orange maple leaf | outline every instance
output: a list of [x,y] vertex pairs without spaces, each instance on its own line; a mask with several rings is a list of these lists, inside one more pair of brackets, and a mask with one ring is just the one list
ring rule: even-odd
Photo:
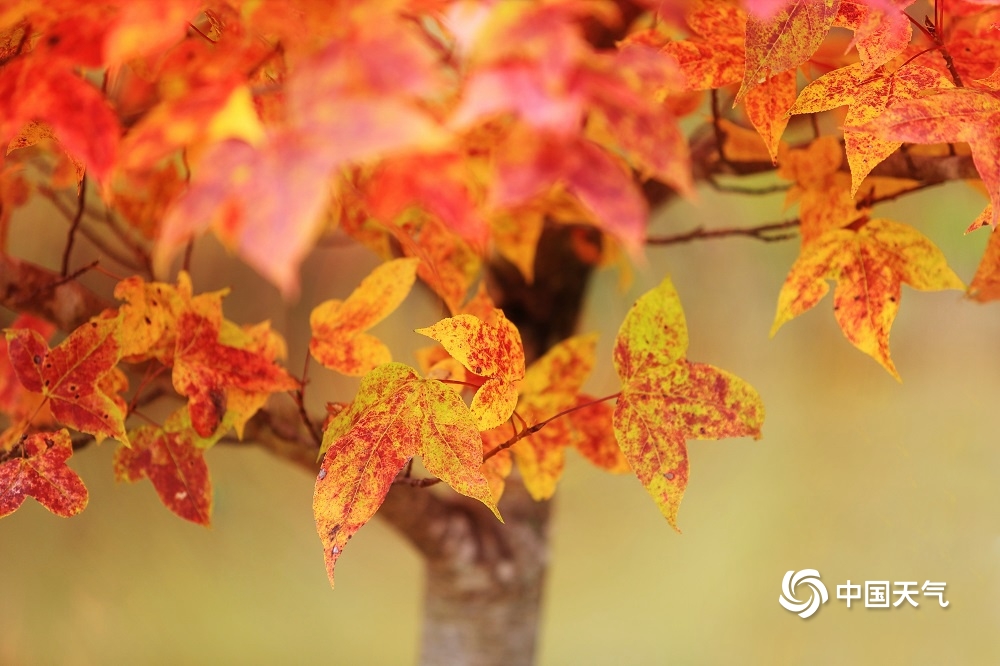
[[115,451],[113,463],[115,479],[119,481],[135,482],[143,478],[150,480],[162,502],[169,510],[185,520],[206,526],[210,524],[212,504],[212,487],[203,449],[197,447],[187,434],[167,432],[158,427],[146,426],[130,433],[131,448],[122,445]]
[[[41,394],[27,390],[19,381],[9,358],[6,339],[0,339],[0,413],[11,419],[6,431],[0,431],[0,451],[6,451],[23,432],[30,423],[38,425],[48,425],[54,421],[47,402]],[[11,329],[29,329],[37,331],[44,340],[48,340],[56,329],[52,324],[32,316],[21,314],[11,325]]]
[[398,363],[389,363],[373,370],[364,377],[354,402],[330,421],[324,433],[323,444],[324,457],[314,490],[313,507],[318,533],[323,545],[329,579],[333,586],[335,564],[349,540],[377,511],[397,474],[412,456],[420,455],[426,469],[459,492],[482,502],[500,518],[487,481],[480,470],[482,463],[482,441],[472,413],[452,389],[438,381],[422,379],[412,368]]
[[834,22],[836,27],[845,27],[854,31],[855,35],[852,45],[858,50],[862,74],[866,76],[872,73],[880,66],[890,61],[905,50],[909,44],[912,36],[912,26],[904,11],[915,0],[841,0],[838,12]]
[[24,388],[48,398],[54,416],[60,423],[95,436],[98,441],[110,436],[123,443],[128,443],[124,425],[125,403],[118,393],[125,381],[124,376],[116,367],[121,357],[121,320],[116,318],[96,318],[74,330],[61,344],[50,350],[45,340],[37,331],[29,329],[6,329],[6,335],[11,365]]
[[232,426],[240,437],[246,422],[264,404],[271,393],[294,389],[299,383],[273,362],[284,355],[284,342],[266,323],[241,328],[222,317],[222,298],[226,292],[222,291],[193,295],[190,278],[186,272],[180,272],[177,286],[157,282],[147,283],[139,278],[125,279],[116,286],[115,296],[127,302],[119,308],[123,321],[123,350],[131,362],[154,358],[166,366],[173,366],[172,377],[174,388],[189,399],[191,426],[200,438],[219,438]]
[[407,258],[387,262],[375,268],[346,300],[331,299],[317,306],[310,315],[311,330],[310,353],[324,366],[347,375],[362,376],[377,366],[392,361],[391,352],[380,340],[364,332],[382,320],[398,307],[408,294],[415,280],[419,259]]
[[659,286],[640,297],[626,316],[615,341],[613,362],[624,385],[612,418],[616,439],[631,467],[670,524],[676,528],[677,512],[687,484],[689,469],[686,444],[688,438],[713,439],[750,435],[759,438],[765,410],[757,392],[743,380],[711,365],[689,362],[684,357],[688,344],[686,322],[677,294],[668,276]]
[[920,98],[899,101],[876,118],[858,129],[881,137],[886,140],[922,143],[967,142],[971,149],[973,161],[988,191],[994,214],[991,223],[995,228],[1000,220],[1000,96],[989,91],[958,88]]
[[980,302],[1000,300],[1000,232],[993,230],[982,258],[974,276],[969,286],[969,297]]
[[[953,87],[949,79],[933,69],[912,63],[891,72],[882,67],[871,73],[859,62],[833,71],[812,82],[800,92],[788,114],[814,113],[846,105],[850,106],[844,123],[849,127],[860,127],[880,116],[887,108],[900,100],[911,99],[928,90]],[[862,182],[876,165],[885,159],[902,145],[902,141],[890,141],[863,131],[845,132],[846,153],[852,176],[851,196],[855,195]]]
[[796,67],[806,62],[821,45],[837,15],[840,0],[789,0],[770,16],[764,17],[751,13],[747,19],[745,46],[746,50],[746,65],[741,87],[735,99],[736,103],[742,100],[752,88],[762,83],[774,75]]
[[621,241],[633,255],[641,254],[648,217],[648,204],[635,184],[625,163],[591,141],[577,138],[563,139],[553,135],[535,133],[526,128],[517,128],[503,143],[496,156],[496,172],[489,203],[496,209],[509,209],[531,204],[550,194],[554,188],[560,187],[580,201],[598,226]]
[[[715,89],[742,80],[745,72],[747,35],[747,13],[740,8],[723,0],[702,0],[692,5],[686,20],[696,36],[691,39],[672,42],[664,45],[663,50],[676,58],[687,79],[689,89]],[[776,162],[778,142],[788,122],[785,114],[794,101],[796,91],[794,66],[765,73],[760,85],[750,90],[745,99],[747,116],[767,146],[772,162]]]
[[55,432],[41,432],[30,435],[17,444],[13,451],[6,455],[0,454],[0,503],[0,518],[10,514],[20,507],[26,497],[31,496],[52,513],[65,517],[74,516],[86,507],[88,500],[88,491],[79,476],[65,463],[73,454],[72,442],[66,429]]
[[452,357],[458,360],[467,370],[485,379],[473,398],[471,409],[481,430],[496,427],[509,419],[516,407],[518,391],[515,383],[525,377],[525,360],[522,342],[517,328],[508,321],[501,310],[495,308],[492,321],[485,321],[473,315],[463,314],[442,320],[430,327],[419,329],[415,331],[441,343]]
[[670,42],[661,48],[677,60],[686,78],[687,87],[694,89],[715,89],[743,80],[745,55],[746,12],[734,4],[720,0],[699,0],[692,4],[686,16],[686,21],[694,34],[692,38]]
[[771,331],[772,337],[784,323],[814,307],[830,289],[826,280],[835,280],[834,307],[836,319],[849,342],[878,361],[896,380],[901,379],[889,355],[889,332],[899,307],[902,282],[922,291],[965,288],[963,283],[947,265],[944,255],[931,241],[908,225],[878,218],[856,229],[832,229],[805,247],[789,273],[779,295],[777,313]]
[[[542,423],[575,406],[583,384],[591,372],[595,360],[596,334],[575,336],[562,341],[553,347],[528,368],[518,389],[517,414],[529,425]],[[549,499],[554,493],[565,464],[565,447],[574,445],[576,437],[568,418],[556,418],[537,431],[518,442],[511,449],[527,489],[535,500]]]

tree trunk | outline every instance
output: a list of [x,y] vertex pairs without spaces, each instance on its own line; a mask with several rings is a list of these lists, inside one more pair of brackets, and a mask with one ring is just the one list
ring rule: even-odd
[[541,604],[548,554],[549,502],[534,502],[520,482],[509,483],[500,506],[506,521],[503,526],[480,505],[463,502],[440,524],[431,527],[443,532],[443,549],[438,557],[428,558],[426,568],[424,622],[420,663],[429,666],[456,664],[475,666],[529,664],[533,662],[539,633]]
[[[533,500],[515,472],[509,479],[498,507],[505,521],[502,525],[481,503],[453,494],[438,495],[428,489],[394,486],[377,514],[387,520],[416,546],[426,560],[424,622],[420,663],[429,666],[456,664],[478,666],[533,664],[539,635],[543,589],[548,561],[548,530],[551,502]],[[585,242],[599,248],[600,238],[594,229],[549,223],[538,241],[534,280],[528,284],[517,269],[501,260],[491,264],[487,278],[492,298],[521,332],[528,364],[558,342],[573,334],[592,266],[582,261],[574,248]]]

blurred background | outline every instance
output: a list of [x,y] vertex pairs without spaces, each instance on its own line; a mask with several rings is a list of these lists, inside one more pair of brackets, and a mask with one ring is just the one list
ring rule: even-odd
[[[691,339],[690,359],[718,365],[750,381],[768,407],[762,441],[690,442],[691,478],[678,520],[684,534],[673,532],[634,476],[606,476],[572,453],[556,501],[539,664],[1000,663],[1000,408],[1000,305],[975,305],[958,292],[920,293],[906,287],[890,342],[902,385],[845,340],[833,317],[831,296],[768,339],[778,291],[799,250],[797,240],[771,243],[735,238],[651,250],[624,294],[616,270],[601,271],[592,285],[580,331],[601,331],[600,364],[588,388],[600,395],[618,390],[609,355],[617,326],[636,297],[671,273],[685,307]],[[116,486],[111,475],[112,444],[80,451],[70,462],[90,487],[90,506],[75,519],[57,519],[31,500],[0,524],[0,664],[261,664],[307,662],[405,664],[414,662],[420,630],[421,563],[405,542],[377,519],[361,530],[338,563],[337,589],[329,589],[311,514],[312,476],[251,446],[219,445],[207,454],[215,489],[214,526],[209,530],[183,522],[161,506],[149,482]],[[231,286],[226,315],[244,324],[270,318],[289,340],[292,373],[300,369],[308,336],[308,311],[322,299],[347,295],[375,263],[373,256],[343,244],[326,247],[308,259],[301,301],[285,305],[273,289],[206,239],[196,246],[193,266],[196,292]],[[965,185],[953,183],[878,208],[877,214],[914,224],[939,245],[960,277],[970,281],[989,232],[961,235],[985,202]],[[678,203],[661,212],[651,231],[667,233],[781,220],[781,196],[748,198],[705,192],[699,204]],[[835,588],[848,580],[945,581],[947,608],[918,595],[919,608],[871,609],[837,600]],[[425,340],[411,331],[441,316],[433,301],[418,294],[375,330],[405,363]],[[786,570],[818,569],[832,599],[806,621],[776,603]],[[65,222],[40,207],[33,214],[49,222],[14,220],[12,254],[53,263],[51,246],[65,239]],[[313,365],[309,391],[314,412],[327,400],[349,400],[355,386]],[[106,292],[107,277],[85,277]]]

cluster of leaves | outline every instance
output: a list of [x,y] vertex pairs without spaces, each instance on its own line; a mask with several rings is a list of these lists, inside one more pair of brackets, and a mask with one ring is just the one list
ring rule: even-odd
[[[620,327],[613,358],[623,389],[602,399],[581,393],[594,360],[594,337],[570,337],[527,366],[519,333],[481,288],[484,263],[499,255],[533,281],[538,241],[545,224],[582,224],[601,231],[601,247],[576,246],[581,261],[603,265],[642,255],[650,207],[641,181],[656,181],[687,197],[715,164],[737,173],[772,171],[789,182],[787,204],[798,206],[801,251],[779,296],[774,330],[818,303],[834,280],[834,316],[848,339],[898,378],[887,344],[904,282],[920,290],[965,288],[936,247],[909,224],[873,217],[876,204],[928,186],[914,167],[892,179],[871,174],[888,158],[970,155],[989,203],[969,229],[997,224],[1000,207],[1000,10],[997,0],[951,0],[922,22],[908,14],[912,0],[700,0],[689,3],[577,1],[378,0],[360,3],[299,0],[168,0],[86,2],[19,0],[0,9],[0,140],[8,146],[0,174],[0,253],[6,256],[11,213],[38,192],[67,209],[72,220],[63,261],[64,281],[89,192],[98,193],[118,244],[106,253],[145,275],[118,281],[114,294],[124,305],[97,315],[50,350],[51,325],[25,317],[8,329],[0,374],[0,409],[10,420],[0,440],[0,515],[11,512],[30,494],[57,513],[72,514],[86,503],[85,488],[65,464],[75,442],[68,430],[119,441],[114,474],[125,481],[148,477],[167,507],[187,519],[208,524],[212,498],[203,450],[244,426],[275,392],[301,392],[302,383],[275,364],[285,345],[266,323],[242,328],[222,317],[221,293],[195,294],[185,271],[172,283],[156,281],[208,231],[288,296],[297,296],[299,264],[319,241],[343,233],[385,260],[347,299],[324,302],[312,311],[310,355],[330,370],[363,378],[352,402],[333,406],[323,428],[314,509],[330,575],[348,539],[377,511],[392,483],[407,479],[413,455],[438,479],[494,510],[515,461],[532,496],[543,500],[554,492],[569,446],[609,472],[633,470],[672,525],[688,479],[686,439],[760,435],[764,407],[751,387],[725,371],[686,360],[687,332],[678,298],[668,279],[640,299]],[[417,331],[440,344],[423,352],[421,370],[393,362],[390,350],[368,331],[401,304],[418,279],[441,299],[451,316]],[[678,120],[707,108],[716,142],[711,155],[695,166]],[[969,293],[980,300],[1000,299],[1000,237],[995,232]],[[161,423],[139,410],[165,393],[184,402]],[[802,113],[813,119],[814,136],[790,145],[783,140],[791,119]],[[822,134],[819,115],[832,114],[844,132]],[[729,96],[736,110],[724,119],[717,100]],[[610,30],[621,38],[604,48],[599,35]],[[622,7],[642,11],[625,27]],[[142,378],[126,403],[129,376]]]
[[[68,430],[50,431],[61,424],[100,441],[111,436],[120,443],[114,457],[115,477],[130,482],[148,477],[165,505],[179,516],[204,525],[209,524],[212,493],[203,451],[233,430],[241,436],[246,423],[272,393],[296,389],[300,384],[274,362],[284,354],[284,342],[266,323],[241,327],[222,317],[222,291],[194,296],[186,273],[181,273],[176,286],[130,278],[119,283],[114,294],[126,304],[99,314],[50,350],[46,337],[53,327],[28,317],[19,318],[7,332],[0,375],[0,408],[12,421],[0,435],[0,472],[6,482],[0,487],[0,516],[19,507],[25,495],[32,495],[56,513],[77,512],[86,504],[86,488],[65,464],[73,449]],[[136,409],[165,389],[155,379],[168,371],[176,397],[187,400],[159,426]],[[129,404],[121,395],[129,388],[123,365],[135,368],[142,379]],[[132,414],[153,423],[127,431],[126,418]],[[52,495],[62,497],[65,503],[52,505]]]

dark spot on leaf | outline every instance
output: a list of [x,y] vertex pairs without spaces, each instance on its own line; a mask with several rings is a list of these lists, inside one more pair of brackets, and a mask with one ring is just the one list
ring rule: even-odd
[[147,315],[144,319],[146,324],[149,325],[151,324],[151,320]]
[[91,327],[93,328],[97,328],[98,325],[97,322],[91,322]]
[[855,301],[859,301],[861,297],[859,296],[861,295],[855,295],[853,299]]
[[54,47],[58,45],[61,41],[61,36],[57,34],[53,34],[48,37],[46,41],[50,47]]
[[896,298],[894,296],[890,296],[889,299],[889,301],[894,303],[896,302]]
[[45,386],[49,386],[50,384],[50,380],[45,380]]
[[42,358],[38,355],[33,356],[33,360],[36,365],[41,364]]

